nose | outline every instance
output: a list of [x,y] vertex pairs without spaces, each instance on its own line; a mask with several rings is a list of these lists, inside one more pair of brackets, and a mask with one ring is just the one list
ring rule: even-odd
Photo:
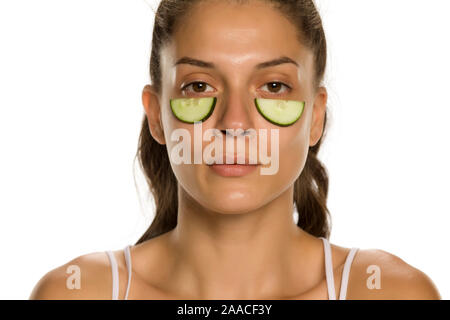
[[[251,104],[253,100],[248,94],[243,94],[237,90],[232,92],[223,98],[220,117],[218,118],[217,127],[226,137],[232,137],[247,134],[249,129],[253,127]],[[231,131],[226,132],[226,129],[231,129]],[[236,133],[239,128],[240,134]]]

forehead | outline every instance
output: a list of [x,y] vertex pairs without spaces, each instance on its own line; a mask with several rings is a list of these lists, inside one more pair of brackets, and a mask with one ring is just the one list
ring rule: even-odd
[[225,1],[206,1],[198,3],[180,22],[173,37],[173,41],[165,55],[167,63],[172,67],[178,58],[185,56],[193,57],[208,61],[214,61],[218,65],[235,65],[240,68],[250,63],[254,65],[258,62],[268,60],[282,56],[287,56],[298,62],[301,68],[308,69],[312,61],[311,52],[300,43],[296,27],[280,12],[269,5],[259,1],[252,1],[247,4],[236,4]]

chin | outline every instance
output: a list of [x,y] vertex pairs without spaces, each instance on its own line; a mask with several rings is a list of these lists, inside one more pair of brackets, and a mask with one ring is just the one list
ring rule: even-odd
[[214,211],[225,214],[239,214],[246,213],[252,211],[256,209],[262,205],[261,200],[259,195],[255,194],[256,193],[255,189],[251,190],[240,190],[236,189],[232,190],[224,190],[223,188],[214,193],[204,197],[206,201],[206,207]]

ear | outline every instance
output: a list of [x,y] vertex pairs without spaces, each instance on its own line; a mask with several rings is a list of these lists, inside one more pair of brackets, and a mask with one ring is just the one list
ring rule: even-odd
[[310,146],[316,145],[322,136],[324,127],[323,129],[326,110],[327,101],[328,97],[327,91],[325,87],[319,87],[317,91],[314,103],[312,117],[313,117],[310,130]]
[[158,95],[154,89],[152,85],[147,85],[143,88],[142,95],[142,101],[148,121],[149,125],[150,132],[153,137],[157,142],[161,144],[166,144],[165,140],[163,128],[161,118],[161,110]]

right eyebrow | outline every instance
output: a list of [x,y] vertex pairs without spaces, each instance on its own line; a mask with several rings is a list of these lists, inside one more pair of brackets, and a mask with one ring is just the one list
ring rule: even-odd
[[[182,57],[173,65],[175,66],[181,64],[187,64],[205,68],[214,68],[216,67],[214,63],[210,62],[208,62],[193,58],[189,57]],[[260,63],[255,66],[255,69],[261,69],[278,65],[287,63],[291,63],[299,67],[299,65],[297,62],[290,58],[285,56],[282,56],[282,57],[268,61]]]
[[214,63],[210,62],[203,61],[201,60],[188,57],[182,57],[173,65],[175,66],[181,64],[188,64],[200,67],[207,68],[215,68],[215,67]]

